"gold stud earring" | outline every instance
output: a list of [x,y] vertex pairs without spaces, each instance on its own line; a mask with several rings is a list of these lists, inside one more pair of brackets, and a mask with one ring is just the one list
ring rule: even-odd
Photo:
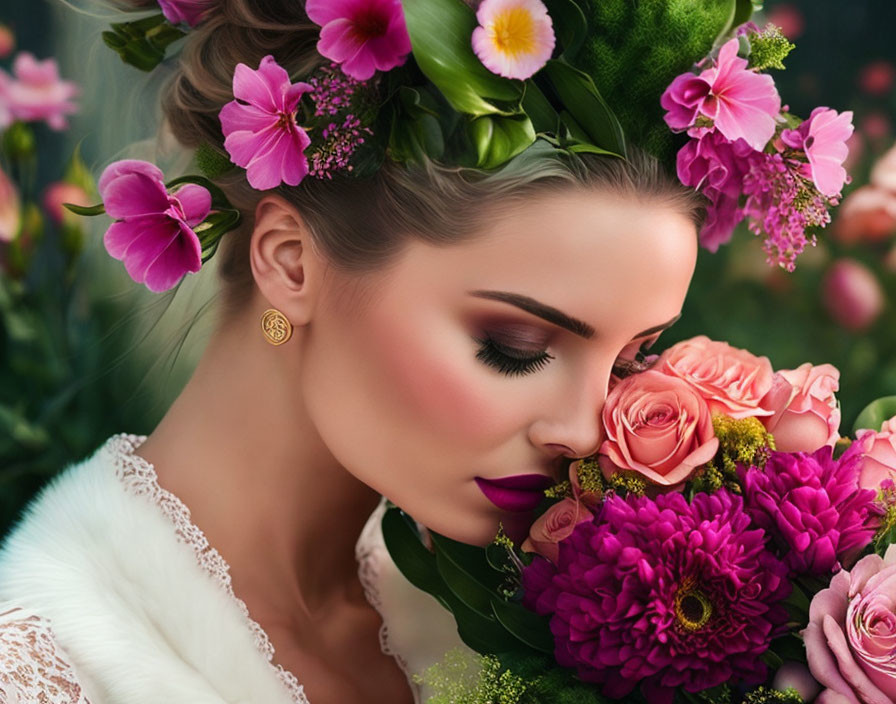
[[263,314],[261,320],[262,330],[266,341],[273,345],[280,345],[286,342],[290,339],[292,332],[292,325],[283,313],[275,309],[268,309]]

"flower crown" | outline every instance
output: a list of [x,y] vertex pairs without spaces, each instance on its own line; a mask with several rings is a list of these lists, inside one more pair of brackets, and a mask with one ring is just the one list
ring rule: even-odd
[[[819,107],[803,122],[784,107],[768,69],[780,69],[793,46],[774,26],[761,29],[750,21],[754,3],[737,0],[636,2],[622,0],[306,0],[305,13],[320,29],[320,66],[309,75],[292,76],[269,54],[256,66],[236,65],[232,100],[219,113],[224,145],[201,145],[195,161],[204,175],[164,184],[160,171],[142,162],[115,162],[99,181],[108,214],[118,219],[106,235],[106,246],[135,279],[155,291],[168,289],[211,257],[221,235],[238,224],[239,214],[208,181],[237,166],[245,169],[249,185],[259,190],[298,185],[304,178],[368,177],[386,161],[412,162],[426,158],[443,163],[486,170],[498,168],[540,140],[567,154],[587,152],[625,159],[631,139],[662,160],[674,161],[680,181],[707,196],[708,212],[699,240],[711,252],[730,239],[741,220],[763,240],[768,262],[792,271],[796,257],[830,220],[829,207],[836,205],[848,177],[844,167],[853,114]],[[129,63],[148,71],[164,60],[167,47],[213,12],[212,0],[159,0],[162,14],[116,26],[103,37]],[[73,210],[87,216],[104,212],[103,205]],[[198,209],[194,187],[209,190]]]

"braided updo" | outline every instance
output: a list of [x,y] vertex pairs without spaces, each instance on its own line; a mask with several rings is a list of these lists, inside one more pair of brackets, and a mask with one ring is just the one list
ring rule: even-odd
[[[412,237],[436,245],[450,245],[473,237],[482,230],[484,219],[496,209],[542,193],[570,189],[600,189],[640,199],[661,199],[699,223],[704,206],[701,197],[664,172],[656,160],[637,151],[629,160],[594,155],[564,156],[540,140],[520,155],[493,172],[440,165],[432,161],[403,165],[387,159],[374,177],[325,180],[307,177],[296,187],[281,186],[276,192],[298,207],[312,234],[313,244],[339,271],[362,273],[375,270],[393,261]],[[199,26],[189,32],[173,76],[163,95],[163,110],[168,127],[184,148],[208,147],[226,156],[218,113],[232,98],[232,76],[238,62],[256,68],[263,57],[271,53],[295,80],[308,74],[326,61],[315,50],[320,28],[309,21],[299,0],[220,0]],[[243,215],[243,226],[225,236],[216,256],[223,285],[223,308],[234,315],[250,300],[254,285],[248,255],[254,209],[262,194],[250,187],[241,169],[234,169],[216,181]]]

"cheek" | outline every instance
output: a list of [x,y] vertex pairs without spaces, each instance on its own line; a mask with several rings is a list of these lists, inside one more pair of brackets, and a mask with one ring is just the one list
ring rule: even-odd
[[455,327],[435,328],[421,324],[417,325],[392,317],[379,321],[363,334],[367,338],[365,346],[372,358],[372,371],[382,383],[382,399],[407,426],[434,436],[439,444],[469,448],[490,443],[511,431],[515,420],[512,409],[492,387],[487,370],[475,357],[476,344]]

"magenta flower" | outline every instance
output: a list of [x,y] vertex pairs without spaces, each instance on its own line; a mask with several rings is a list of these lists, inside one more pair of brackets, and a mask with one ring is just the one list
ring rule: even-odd
[[309,19],[322,27],[317,49],[321,55],[340,64],[344,73],[358,80],[366,80],[372,77],[376,70],[387,71],[404,63],[412,48],[400,0],[306,0],[305,9]]
[[476,16],[479,23],[472,35],[472,46],[478,58],[488,70],[503,77],[526,80],[542,68],[550,58],[555,45],[555,38],[552,22],[547,10],[541,0],[485,0],[479,5]]
[[197,26],[204,18],[204,14],[215,5],[214,0],[158,0],[159,4],[166,19],[173,24],[185,23],[191,27]]
[[780,153],[773,154],[754,152],[750,158],[748,174],[744,177],[743,190],[746,199],[743,210],[748,219],[748,226],[751,232],[765,238],[763,244],[768,263],[776,264],[792,272],[795,267],[795,258],[810,244],[814,246],[816,239],[814,234],[807,235],[807,229],[815,227],[824,228],[831,220],[827,207],[828,202],[803,175],[803,163],[785,157]]
[[677,76],[661,97],[661,106],[668,111],[664,119],[673,130],[681,131],[693,128],[700,117],[711,120],[714,127],[731,142],[743,138],[754,150],[761,151],[773,136],[781,106],[781,100],[771,77],[746,68],[749,62],[737,56],[739,43],[735,37],[721,47],[718,57],[711,67],[704,70],[698,75],[687,73]]
[[677,154],[677,173],[682,183],[700,190],[710,201],[706,219],[700,231],[700,244],[713,253],[731,238],[735,227],[743,218],[743,213],[738,203],[743,190],[743,179],[750,166],[749,156],[755,151],[742,139],[731,142],[718,132],[705,132],[699,139],[692,139]]
[[783,131],[781,135],[782,140],[787,146],[804,151],[808,159],[812,179],[819,192],[829,198],[838,197],[849,176],[843,166],[849,151],[846,143],[854,129],[851,110],[840,114],[834,110],[824,107],[817,107],[812,112],[809,118],[796,129]]
[[760,659],[773,638],[786,631],[787,613],[781,602],[791,593],[786,567],[765,548],[766,533],[752,526],[740,498],[724,489],[712,494],[698,493],[691,504],[679,493],[664,494],[655,498],[609,496],[595,520],[578,524],[570,536],[560,542],[557,566],[538,557],[523,571],[524,605],[548,617],[555,642],[555,658],[559,665],[575,669],[581,680],[600,684],[603,693],[612,698],[626,697],[639,683],[646,700],[656,704],[672,704],[677,687],[695,693],[732,680],[756,683],[763,681],[767,670]]
[[198,185],[188,184],[181,186],[175,194],[169,194],[164,183],[162,173],[156,166],[143,161],[126,160],[111,163],[101,175],[98,186],[107,214],[116,219],[104,236],[105,247],[111,256],[122,261],[130,277],[155,292],[171,289],[187,272],[194,273],[200,269],[202,248],[194,228],[205,219],[211,209],[211,196],[208,190]]
[[793,453],[773,452],[764,468],[752,467],[739,469],[748,513],[756,525],[763,528],[782,548],[785,562],[794,575],[828,576],[841,567],[847,567],[870,542],[879,525],[880,511],[876,503],[877,492],[859,487],[859,476],[862,464],[862,443],[855,443],[837,460],[832,458],[833,447],[825,445],[813,453],[797,452]]
[[300,182],[308,172],[308,163],[304,151],[311,143],[307,133],[297,123],[297,111],[302,94],[313,87],[306,82],[291,83],[287,72],[269,55],[262,59],[258,69],[254,70],[241,63],[236,66],[233,81],[234,100],[224,105],[219,115],[225,140],[224,145],[233,163],[247,169],[247,179],[252,187],[259,190],[271,189],[283,183],[294,186]]
[[[66,116],[77,111],[77,106],[71,101],[78,93],[78,88],[74,83],[60,79],[56,61],[51,58],[39,62],[31,53],[22,52],[17,55],[13,65],[14,79],[4,78],[0,80],[0,94],[5,93],[9,112],[13,120],[30,121],[45,120],[50,127],[56,130],[67,128]],[[0,114],[0,124],[4,116]]]
[[0,68],[0,130],[6,129],[14,120],[11,108],[9,94],[9,88],[12,78]]

